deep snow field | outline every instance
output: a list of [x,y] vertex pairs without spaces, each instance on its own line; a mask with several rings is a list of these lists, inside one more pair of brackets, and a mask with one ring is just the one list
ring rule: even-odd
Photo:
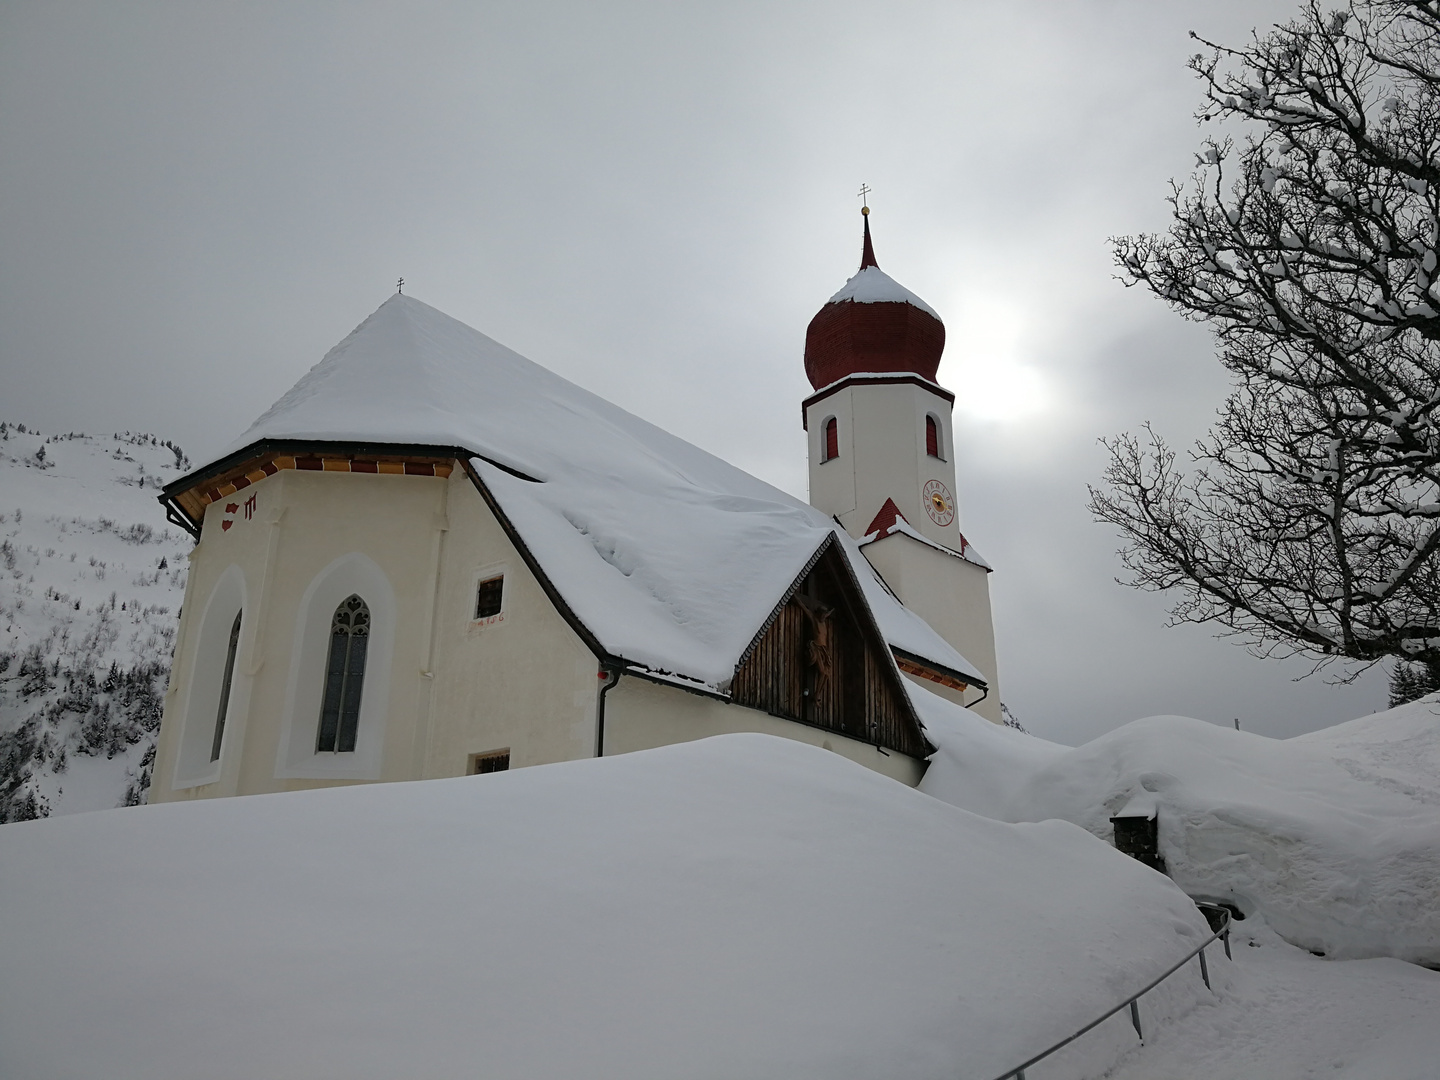
[[1189,895],[1233,904],[1249,917],[1234,924],[1234,963],[1216,962],[1228,972],[1229,985],[1178,1023],[1158,1027],[1109,1074],[1116,1080],[1434,1080],[1440,1076],[1440,974],[1396,957],[1440,967],[1440,694],[1293,739],[1275,740],[1180,717],[1152,717],[1123,726],[1075,749],[990,724],[932,694],[913,694],[938,751],[920,790],[1000,821],[1066,819],[1105,839],[1113,836],[1109,817],[1125,806],[1156,809],[1161,849],[1169,874]]
[[[758,735],[735,735],[634,754],[471,777],[122,809],[0,826],[0,1076],[386,1077],[956,1077],[990,1080],[1138,990],[1208,933],[1182,889],[1067,821],[1009,824],[950,806],[813,747]],[[1433,1079],[1440,1056],[1440,973],[1395,958],[1321,959],[1281,939],[1258,904],[1235,926],[1233,963],[1211,946],[1209,992],[1194,960],[1142,1001],[1143,1047],[1121,1013],[1027,1075],[1033,1078]],[[1423,702],[1293,742],[1308,762],[1312,742],[1347,760],[1382,760],[1399,741],[1410,745],[1405,767],[1372,779],[1384,791],[1422,769],[1430,745],[1413,722],[1434,706]],[[1017,761],[1047,759],[1051,779],[1064,776],[1055,759],[1095,753],[1039,744],[1001,758],[1003,730],[959,714],[942,736],[947,754],[982,763],[997,793]],[[1272,794],[1257,801],[1282,806],[1291,796],[1277,756]],[[1243,883],[1249,856],[1243,851],[1215,859]],[[1326,837],[1334,808],[1309,828],[1313,843]],[[1186,720],[1130,724],[1154,745],[1154,729]],[[941,757],[926,784],[954,783]]]
[[[1006,825],[949,806],[821,749],[763,735],[734,735],[637,753],[472,777],[147,806],[0,826],[0,1075],[20,1077],[453,1077],[518,1078],[854,1077],[987,1079],[1088,1020],[1105,1004],[1209,936],[1205,919],[1173,883],[1066,822]],[[1195,971],[1184,971],[1146,1003],[1148,1021],[1189,1012],[1210,997]],[[1134,1042],[1127,1021],[1116,1021],[1069,1057],[1073,1067],[1102,1070]],[[1215,961],[1217,990],[1228,975]]]
[[929,794],[988,817],[1008,821],[1068,820],[1103,838],[1112,838],[1111,816],[1127,806],[1157,809],[1161,852],[1170,876],[1191,896],[1232,904],[1248,915],[1262,915],[1271,928],[1294,945],[1338,959],[1387,956],[1440,966],[1440,695],[1302,736],[1279,741],[1182,717],[1154,717],[1130,723],[1075,749],[997,727],[927,692],[914,693],[932,741],[940,748],[920,787]]

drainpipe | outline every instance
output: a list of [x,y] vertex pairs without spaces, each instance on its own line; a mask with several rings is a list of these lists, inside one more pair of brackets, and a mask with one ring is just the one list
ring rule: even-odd
[[602,661],[597,676],[602,682],[597,693],[596,748],[595,757],[604,757],[605,716],[606,695],[619,681],[622,670],[618,663]]
[[977,705],[984,701],[988,697],[989,687],[986,686],[981,696],[973,702],[963,706],[968,709],[972,709]]

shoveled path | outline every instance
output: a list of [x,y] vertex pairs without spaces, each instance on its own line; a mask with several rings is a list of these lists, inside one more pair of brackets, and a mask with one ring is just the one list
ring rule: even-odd
[[[1216,1002],[1156,1031],[1149,1044],[1128,1055],[1108,1077],[1112,1080],[1435,1080],[1440,1076],[1440,973],[1393,959],[1328,961],[1286,944],[1266,928],[1239,922],[1232,937],[1234,960],[1228,986]],[[1225,965],[1223,954],[1210,963]]]

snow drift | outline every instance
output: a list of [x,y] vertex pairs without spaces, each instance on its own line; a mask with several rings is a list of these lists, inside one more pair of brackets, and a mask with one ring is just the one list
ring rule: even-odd
[[[628,755],[471,777],[151,806],[13,824],[0,828],[0,1075],[64,1077],[571,1077],[991,1077],[1096,1016],[1209,935],[1203,917],[1170,881],[1063,822],[1012,826],[963,812],[816,748],[761,735],[734,735]],[[1195,971],[1182,971],[1145,1000],[1148,1024],[1211,999]],[[1101,1071],[1136,1044],[1126,1017],[1084,1039],[1088,1070]]]
[[1135,721],[1074,750],[989,724],[916,687],[912,693],[937,753],[921,789],[955,805],[1005,821],[1068,820],[1107,840],[1113,835],[1109,818],[1133,799],[1152,800],[1159,813],[1159,844],[1171,878],[1193,897],[1230,902],[1247,914],[1260,914],[1286,941],[1335,958],[1386,956],[1440,965],[1440,695],[1304,736],[1281,741],[1171,715]]

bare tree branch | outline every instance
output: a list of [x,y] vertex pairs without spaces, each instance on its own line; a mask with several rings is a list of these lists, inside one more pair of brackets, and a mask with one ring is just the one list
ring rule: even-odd
[[1440,677],[1440,250],[1440,0],[1357,0],[1336,12],[1307,0],[1296,19],[1234,48],[1208,41],[1190,63],[1205,92],[1198,120],[1239,129],[1244,136],[1206,139],[1189,182],[1171,185],[1172,225],[1166,234],[1120,237],[1111,242],[1124,284],[1145,286],[1186,317],[1209,324],[1235,385],[1209,435],[1193,449],[1194,470],[1183,474],[1171,449],[1153,432],[1106,441],[1111,461],[1090,502],[1095,516],[1120,528],[1129,585],[1175,593],[1174,620],[1220,623],[1261,650],[1373,662],[1389,656],[1421,661]]

